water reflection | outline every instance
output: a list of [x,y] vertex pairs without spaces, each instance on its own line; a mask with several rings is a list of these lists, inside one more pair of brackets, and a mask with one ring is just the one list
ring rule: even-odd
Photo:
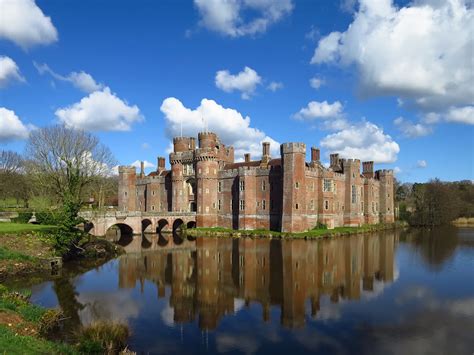
[[[270,320],[270,306],[278,306],[281,310],[281,324],[290,328],[305,326],[306,300],[310,302],[310,315],[316,317],[320,308],[320,297],[327,294],[334,304],[343,299],[359,300],[363,291],[374,291],[374,282],[392,282],[394,278],[394,254],[396,239],[394,234],[365,236],[308,242],[303,240],[288,240],[200,238],[193,242],[182,240],[179,245],[170,240],[166,248],[157,244],[161,236],[135,237],[126,247],[128,254],[119,258],[119,289],[134,289],[138,283],[143,284],[145,280],[155,284],[157,297],[165,297],[165,287],[170,286],[169,304],[173,309],[173,321],[177,323],[191,322],[197,319],[200,329],[215,329],[222,318],[235,310],[235,299],[243,299],[245,304],[256,302],[262,306],[262,321]],[[148,245],[146,252],[142,245]],[[151,253],[147,250],[160,251]]]

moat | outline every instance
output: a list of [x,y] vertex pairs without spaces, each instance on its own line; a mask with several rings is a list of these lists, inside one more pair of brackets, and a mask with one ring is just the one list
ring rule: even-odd
[[270,353],[287,354],[310,353],[363,354],[392,353],[396,354],[433,353],[472,354],[474,347],[472,332],[474,326],[474,228],[449,228],[430,230],[395,231],[322,240],[289,240],[210,238],[191,240],[177,236],[148,234],[144,236],[123,237],[118,241],[128,252],[96,269],[81,273],[71,265],[60,277],[33,287],[32,302],[48,307],[62,306],[72,327],[100,319],[127,321],[132,331],[128,347],[138,353],[224,353],[241,354]]

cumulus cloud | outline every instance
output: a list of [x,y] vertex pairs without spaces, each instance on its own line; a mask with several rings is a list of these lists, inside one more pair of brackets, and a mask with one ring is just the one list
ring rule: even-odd
[[17,65],[10,57],[4,56],[0,56],[0,88],[4,88],[12,82],[17,81],[21,82],[25,82],[24,78],[21,74],[19,69]]
[[474,125],[474,106],[467,106],[465,107],[457,108],[453,107],[449,109],[446,115],[446,121],[451,122],[463,123],[468,124]]
[[[155,167],[157,166],[152,163],[145,160],[144,163],[144,167],[145,169],[152,168],[157,168]],[[130,166],[137,168],[141,168],[141,161],[139,160],[137,160],[130,164]]]
[[279,82],[272,81],[267,87],[267,89],[273,92],[283,89],[284,86],[283,83]]
[[420,168],[426,168],[427,166],[427,162],[424,160],[418,160],[417,163],[417,167]]
[[397,117],[394,121],[395,126],[400,130],[405,137],[414,138],[424,136],[431,134],[433,130],[432,127],[425,125],[421,123],[414,123],[408,120],[406,120],[402,117]]
[[321,140],[321,146],[331,152],[339,153],[344,158],[355,158],[363,160],[371,160],[377,163],[394,163],[397,159],[397,155],[400,150],[399,145],[388,135],[384,133],[383,129],[368,121],[364,121],[359,124],[350,126],[335,133],[330,134]]
[[474,89],[474,72],[472,68],[472,49],[474,45],[474,37],[468,29],[474,27],[474,9],[466,1],[460,0],[441,1],[427,0],[414,1],[403,7],[396,7],[391,0],[360,0],[358,10],[354,15],[354,19],[345,32],[333,32],[319,40],[311,61],[312,64],[335,63],[345,66],[355,65],[359,72],[361,91],[367,95],[394,95],[403,99],[402,101],[425,111],[441,112],[447,107],[453,106],[454,110],[473,105]]
[[319,89],[325,82],[323,79],[316,77],[314,77],[309,80],[309,82],[311,87],[315,89]]
[[34,61],[34,65],[38,71],[42,75],[47,73],[57,80],[69,82],[78,89],[87,93],[89,93],[103,89],[104,85],[100,83],[97,83],[91,75],[83,71],[79,72],[72,72],[66,76],[61,75],[55,72],[46,64],[39,64]]
[[24,125],[14,111],[7,109],[3,107],[0,107],[0,143],[5,143],[12,140],[19,140],[28,138],[29,132],[32,126],[28,126]]
[[34,0],[0,0],[1,17],[0,26],[0,38],[6,39],[13,42],[24,49],[41,44],[45,45],[55,42],[58,38],[58,34],[56,29],[52,23],[51,18],[46,16],[36,4]]
[[235,155],[237,159],[243,156],[247,152],[251,153],[253,157],[257,157],[261,156],[261,143],[265,141],[270,142],[271,151],[274,156],[279,155],[279,143],[264,133],[264,132],[250,126],[251,122],[250,117],[245,117],[235,109],[227,108],[223,107],[213,100],[203,98],[200,104],[196,109],[191,109],[184,106],[178,98],[170,97],[164,100],[161,106],[161,110],[165,117],[167,135],[170,139],[175,136],[180,136],[182,126],[183,135],[188,136],[197,136],[198,132],[203,131],[203,118],[209,130],[218,134],[223,143],[234,146],[235,150]]
[[220,89],[226,92],[240,91],[243,99],[249,99],[254,93],[256,89],[257,85],[261,84],[262,79],[255,70],[251,68],[246,66],[244,70],[235,75],[231,74],[228,70],[221,70],[216,73],[215,80],[215,85]]
[[103,90],[94,92],[83,98],[78,102],[70,106],[56,110],[55,114],[61,122],[68,126],[89,131],[125,131],[130,130],[132,124],[143,119],[139,109],[136,105],[131,106],[111,92],[109,87],[105,87]]
[[303,108],[298,112],[293,115],[294,119],[305,120],[324,119],[341,117],[343,114],[343,106],[338,100],[331,104],[326,101],[320,102],[316,101],[312,101],[308,103],[307,107]]
[[[226,36],[233,37],[237,37],[260,34],[266,32],[267,28],[292,12],[293,8],[293,4],[292,0],[194,0],[194,3],[198,10],[201,16],[200,25]],[[249,13],[254,15],[253,17],[247,16]]]

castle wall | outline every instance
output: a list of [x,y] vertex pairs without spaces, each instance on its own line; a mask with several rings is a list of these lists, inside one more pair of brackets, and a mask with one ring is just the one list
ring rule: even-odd
[[197,227],[219,227],[248,230],[255,229],[275,230],[287,232],[301,232],[323,224],[330,228],[342,226],[359,226],[365,223],[394,222],[393,172],[389,170],[373,171],[373,162],[362,162],[356,159],[340,159],[337,154],[332,154],[330,168],[323,167],[319,160],[319,149],[311,148],[311,162],[305,162],[306,146],[302,143],[286,143],[281,145],[281,157],[271,159],[269,143],[262,143],[262,160],[252,161],[248,155],[243,163],[234,163],[234,148],[223,145],[215,133],[201,132],[198,137],[199,149],[194,138],[180,137],[173,139],[174,151],[170,155],[171,170],[165,170],[164,158],[158,157],[158,170],[145,177],[143,171],[137,179],[134,167],[119,167],[119,209],[125,211],[162,212],[196,212]]

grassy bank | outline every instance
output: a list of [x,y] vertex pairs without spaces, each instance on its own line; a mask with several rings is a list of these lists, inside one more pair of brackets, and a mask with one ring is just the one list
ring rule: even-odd
[[474,217],[467,218],[463,217],[457,219],[452,222],[455,226],[464,227],[474,227]]
[[398,228],[404,228],[407,224],[399,222],[386,224],[365,225],[358,227],[339,227],[332,229],[328,229],[320,228],[300,233],[285,233],[276,231],[262,230],[236,230],[224,228],[199,228],[189,229],[184,232],[188,235],[195,237],[232,237],[236,238],[241,237],[261,237],[274,238],[297,239],[302,238],[307,239],[311,239],[331,237],[373,232],[385,230],[390,230]]
[[55,257],[51,243],[45,238],[40,235],[38,231],[47,231],[55,227],[27,224],[5,223],[0,223],[0,281],[20,276],[42,272],[51,268],[49,261]]
[[60,310],[46,309],[30,303],[28,292],[12,292],[0,284],[0,352],[7,354],[112,354],[123,353],[129,333],[128,327],[123,324],[107,322],[101,322],[77,329],[69,344],[58,341],[51,341],[52,335],[55,339],[62,327],[60,323],[66,319]]

